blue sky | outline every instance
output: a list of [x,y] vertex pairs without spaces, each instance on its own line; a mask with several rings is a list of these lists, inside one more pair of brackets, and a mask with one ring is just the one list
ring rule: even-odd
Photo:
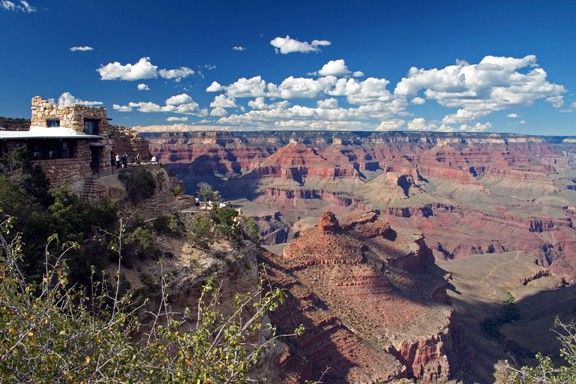
[[484,131],[576,135],[576,77],[573,70],[576,59],[576,2],[572,1],[248,1],[192,1],[28,0],[0,0],[0,116],[29,117],[30,97],[38,95],[64,103],[101,102],[116,123],[132,126],[167,125],[211,126],[239,129],[346,129]]

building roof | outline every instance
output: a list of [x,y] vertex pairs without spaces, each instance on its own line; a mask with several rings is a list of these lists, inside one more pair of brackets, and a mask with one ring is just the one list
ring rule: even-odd
[[51,138],[64,139],[101,139],[103,136],[95,135],[90,135],[79,133],[72,128],[60,127],[46,127],[32,126],[29,131],[0,131],[0,140],[36,139],[47,139]]

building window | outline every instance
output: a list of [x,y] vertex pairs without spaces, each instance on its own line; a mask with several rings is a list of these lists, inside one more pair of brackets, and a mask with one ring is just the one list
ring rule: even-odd
[[94,119],[85,119],[84,122],[84,133],[91,135],[98,135],[99,133],[99,129],[98,125],[99,121]]
[[46,139],[28,140],[28,149],[31,153],[34,160],[57,159],[70,158],[74,158],[76,154],[76,141],[72,140]]
[[47,122],[47,127],[60,127],[60,120],[58,119],[48,119]]

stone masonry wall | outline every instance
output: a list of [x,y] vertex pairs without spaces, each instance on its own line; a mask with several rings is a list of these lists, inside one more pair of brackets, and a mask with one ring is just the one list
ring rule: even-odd
[[59,119],[61,127],[71,128],[80,133],[84,133],[84,119],[90,119],[99,120],[99,125],[100,135],[105,136],[109,135],[109,124],[107,118],[106,110],[102,107],[91,107],[79,104],[67,106],[61,106],[49,100],[46,100],[38,96],[32,97],[32,111],[31,126],[46,127],[48,119]]
[[77,156],[74,158],[39,160],[33,162],[40,166],[50,181],[52,189],[62,186],[66,186],[70,191],[79,192],[83,185],[85,178],[92,175],[92,171],[90,167],[91,156],[89,144],[89,141],[78,141],[76,150]]
[[[49,180],[52,189],[58,188],[64,186],[68,189],[74,192],[80,192],[82,188],[85,179],[93,174],[90,167],[91,157],[90,146],[90,142],[85,140],[78,140],[76,150],[76,157],[72,158],[54,159],[34,160],[33,163],[40,166]],[[8,142],[6,146],[7,150],[15,149],[23,144],[20,142]]]

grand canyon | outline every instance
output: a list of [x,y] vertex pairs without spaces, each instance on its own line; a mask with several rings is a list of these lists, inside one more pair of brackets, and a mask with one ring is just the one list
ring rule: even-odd
[[[537,351],[554,354],[558,349],[551,332],[554,317],[570,320],[576,311],[576,298],[573,287],[576,277],[576,139],[569,137],[550,137],[509,134],[370,132],[275,132],[144,133],[139,135],[150,142],[150,152],[185,184],[188,193],[194,194],[198,182],[209,182],[231,203],[256,220],[266,251],[261,259],[274,284],[290,291],[289,305],[273,315],[272,321],[283,328],[301,322],[310,325],[309,337],[290,343],[282,367],[293,382],[318,377],[325,371],[328,382],[379,382],[408,376],[425,382],[443,382],[455,376],[467,381],[493,382],[493,365],[504,358],[519,363],[528,363]],[[498,317],[507,294],[513,296],[520,315],[518,320],[497,325],[496,334],[485,331],[487,321]]]
[[576,384],[576,78],[574,74],[576,1],[470,0],[344,0],[78,1],[0,0],[0,263],[0,383],[386,384]]

